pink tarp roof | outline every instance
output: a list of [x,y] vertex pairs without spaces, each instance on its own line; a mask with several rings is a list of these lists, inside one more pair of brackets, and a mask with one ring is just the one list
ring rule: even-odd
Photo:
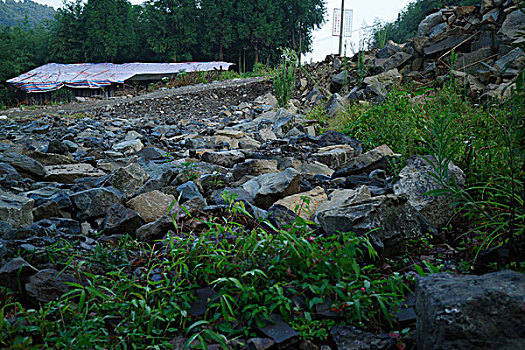
[[189,72],[219,70],[227,70],[233,63],[221,62],[187,62],[185,63],[129,63],[123,64],[101,63],[61,64],[55,63],[50,63],[32,70],[17,77],[7,80],[7,83],[14,85],[15,87],[28,93],[48,92],[59,89],[64,86],[72,88],[88,88],[95,89],[110,85],[114,83],[121,83],[137,75],[171,75],[183,72]]

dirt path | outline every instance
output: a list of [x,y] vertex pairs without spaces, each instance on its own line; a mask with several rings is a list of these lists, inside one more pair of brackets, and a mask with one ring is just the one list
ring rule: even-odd
[[216,81],[205,84],[192,85],[156,91],[129,98],[124,98],[126,97],[104,100],[94,100],[86,102],[74,102],[66,105],[46,106],[40,108],[28,110],[21,110],[18,108],[13,108],[1,113],[13,118],[34,117],[49,114],[72,113],[88,111],[103,107],[116,105],[129,104],[145,100],[149,100],[174,96],[192,94],[206,91],[210,91],[220,89],[242,87],[267,80],[267,77],[254,77],[256,78],[238,79],[220,81]]

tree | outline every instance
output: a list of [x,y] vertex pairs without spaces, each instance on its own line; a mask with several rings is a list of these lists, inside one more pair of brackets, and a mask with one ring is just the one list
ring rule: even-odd
[[147,47],[155,54],[159,60],[176,62],[177,61],[191,60],[194,54],[199,53],[198,36],[200,31],[199,24],[199,13],[196,0],[149,0],[145,6],[143,18],[143,25],[147,35],[146,40]]
[[132,11],[132,5],[126,0],[88,0],[83,13],[85,24],[86,36],[84,54],[85,61],[100,62],[123,62],[129,59],[133,56],[133,48],[135,40],[135,31],[133,26]]
[[285,25],[289,33],[290,45],[297,53],[298,51],[299,60],[302,53],[305,53],[311,50],[312,36],[312,31],[322,25],[324,21],[324,17],[326,10],[325,5],[323,0],[284,0],[281,2],[282,10],[286,15],[286,20]]
[[234,24],[236,20],[234,4],[234,0],[200,0],[201,27],[203,31],[204,42],[201,42],[203,54],[209,57],[216,58],[220,60],[224,60],[224,49],[229,50],[238,37],[234,29]]
[[84,13],[84,5],[81,0],[77,0],[74,2],[65,3],[63,8],[59,9],[55,15],[55,20],[51,26],[51,33],[50,56],[52,61],[64,63],[69,63],[82,62],[84,59],[84,43],[87,37],[85,28],[86,28]]

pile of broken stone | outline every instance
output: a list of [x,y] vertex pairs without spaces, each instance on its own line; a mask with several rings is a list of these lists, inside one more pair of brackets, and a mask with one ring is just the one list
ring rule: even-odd
[[[388,170],[398,157],[386,144],[371,150],[364,150],[360,141],[334,131],[317,136],[315,127],[302,119],[301,115],[279,107],[274,97],[268,93],[252,101],[217,108],[216,113],[173,116],[170,106],[180,105],[183,98],[175,97],[103,108],[84,118],[45,116],[32,120],[0,120],[0,260],[0,284],[17,290],[20,284],[31,300],[44,302],[55,299],[68,290],[67,282],[75,279],[66,273],[60,274],[57,267],[45,259],[45,249],[64,239],[80,253],[93,251],[97,244],[128,234],[140,241],[159,244],[168,232],[174,229],[172,218],[183,221],[187,211],[213,214],[217,209],[228,205],[226,191],[245,204],[252,215],[273,221],[276,225],[289,222],[298,216],[317,222],[326,235],[347,231],[370,235],[371,240],[383,257],[392,257],[401,252],[405,241],[440,228],[452,215],[451,199],[423,195],[437,186],[429,174],[433,169],[427,160],[418,156],[410,158],[395,183]],[[524,283],[523,275],[506,272],[494,275],[464,278],[440,274],[427,277],[418,292],[418,317],[426,323],[421,329],[421,348],[449,341],[439,334],[453,331],[458,339],[471,338],[472,330],[465,325],[474,318],[483,323],[477,341],[502,341],[498,324],[487,331],[486,319],[476,314],[468,295],[458,293],[455,298],[442,296],[440,285],[452,285],[455,290],[471,283],[485,283],[476,300],[483,308],[487,293],[496,293],[496,299],[509,301],[495,313],[508,320],[506,313],[514,312],[511,323],[523,315]],[[354,342],[357,336],[367,339],[374,336],[355,328],[334,328],[332,335],[341,350]],[[451,163],[448,170],[458,184],[464,183],[464,173]],[[19,255],[44,256],[38,264],[30,264]],[[441,321],[444,313],[454,319],[454,324]],[[303,204],[303,196],[311,198],[308,207]],[[497,279],[497,293],[493,284],[485,281]]]
[[[419,25],[417,36],[402,44],[389,41],[384,48],[357,53],[347,65],[339,56],[328,56],[323,62],[315,63],[304,66],[308,74],[301,77],[299,85],[303,102],[315,103],[332,93],[332,99],[336,106],[349,101],[382,99],[392,87],[402,83],[411,83],[418,87],[432,86],[436,82],[444,82],[451,73],[461,86],[466,87],[468,95],[473,99],[499,98],[509,95],[515,79],[525,63],[525,54],[519,45],[525,43],[525,37],[521,33],[525,27],[525,12],[518,7],[519,0],[482,0],[480,6],[454,6],[441,9],[427,16]],[[364,66],[357,68],[359,56],[363,54]],[[450,59],[452,51],[457,55],[457,61],[452,63]],[[328,108],[330,114],[334,114],[339,108]],[[365,73],[359,82],[359,68]]]

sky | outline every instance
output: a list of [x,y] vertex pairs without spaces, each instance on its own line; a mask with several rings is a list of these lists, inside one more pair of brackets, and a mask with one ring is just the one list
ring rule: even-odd
[[[382,21],[390,21],[396,19],[399,12],[407,5],[414,0],[345,0],[345,9],[353,9],[353,28],[352,37],[345,39],[347,55],[352,55],[352,53],[358,51],[360,41],[366,36],[366,32],[363,28],[372,24],[376,18]],[[327,11],[325,24],[318,30],[313,33],[313,52],[304,56],[303,60],[307,62],[323,60],[328,54],[337,53],[339,45],[339,38],[332,35],[332,25],[333,9],[341,7],[341,0],[326,0],[326,5]],[[61,6],[63,0],[32,0],[39,3],[55,7]],[[131,0],[131,3],[136,4],[143,2],[143,0]]]

